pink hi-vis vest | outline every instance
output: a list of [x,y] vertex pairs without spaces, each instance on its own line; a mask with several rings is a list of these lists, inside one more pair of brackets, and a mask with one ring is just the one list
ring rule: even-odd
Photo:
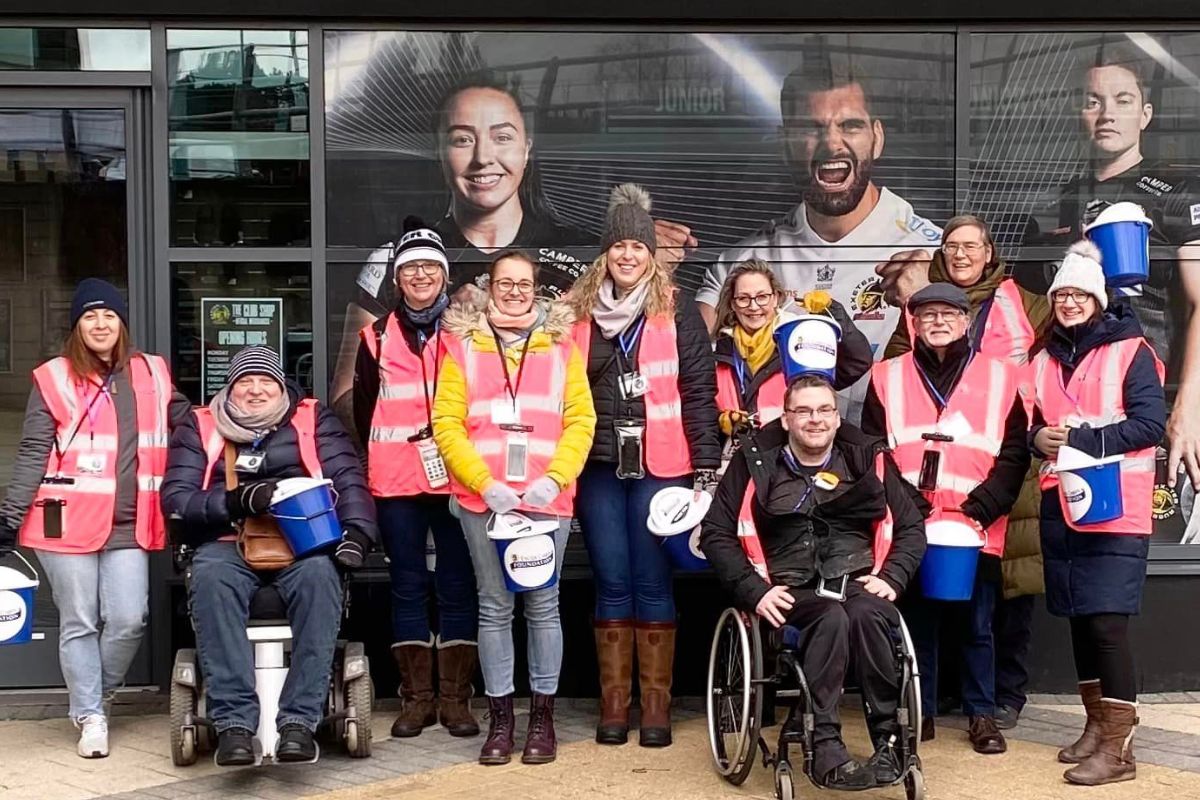
[[[674,320],[669,314],[646,318],[636,355],[636,369],[647,379],[648,389],[643,398],[646,415],[645,446],[645,468],[651,475],[662,478],[683,476],[693,472],[689,446],[682,423],[682,406],[678,380],[679,364]],[[573,331],[573,337],[587,364],[592,328],[590,318],[576,322]]]
[[[567,372],[573,345],[569,336],[546,347],[526,350],[524,368],[509,366],[509,373],[517,395],[520,414],[519,424],[533,428],[527,432],[526,471],[527,481],[505,481],[506,444],[511,434],[493,420],[493,402],[511,403],[501,362],[505,355],[477,350],[469,333],[465,341],[454,335],[444,334],[446,349],[460,367],[464,376],[468,403],[467,432],[472,445],[485,462],[492,477],[505,483],[522,496],[530,484],[545,474],[556,453],[563,431],[563,418]],[[574,516],[575,482],[573,482],[562,490],[548,507],[536,508],[521,504],[517,510],[556,514],[563,518]],[[488,509],[481,497],[460,483],[451,473],[451,491],[464,508],[481,514]],[[517,369],[522,372],[518,387]]]
[[[111,534],[117,492],[118,426],[116,409],[111,397],[94,397],[99,389],[94,382],[75,380],[66,358],[58,357],[38,366],[33,373],[34,381],[56,424],[55,445],[47,460],[45,479],[64,481],[41,483],[20,530],[20,544],[34,549],[63,553],[90,553],[102,549]],[[158,495],[166,468],[169,433],[169,406],[172,395],[171,377],[165,361],[158,355],[138,354],[129,360],[128,378],[135,395],[137,426],[137,483],[135,537],[140,548],[152,551],[165,547],[165,528]],[[62,500],[62,538],[44,537],[44,506],[47,500]]]
[[[1060,363],[1045,351],[1040,352],[1033,360],[1036,402],[1047,425],[1062,426],[1069,420],[1073,426],[1087,422],[1093,429],[1126,420],[1123,392],[1124,379],[1140,347],[1147,343],[1140,337],[1105,344],[1089,352],[1075,370],[1069,382],[1064,385]],[[1152,533],[1152,503],[1155,468],[1155,447],[1124,453],[1120,473],[1123,516],[1110,522],[1081,525],[1070,521],[1065,502],[1060,494],[1065,519],[1070,527],[1083,532],[1148,535]],[[1060,482],[1051,468],[1055,459],[1047,459],[1043,466],[1039,484],[1043,490],[1053,489]],[[1153,355],[1159,382],[1164,380],[1165,367],[1147,344],[1148,351]]]
[[404,497],[422,494],[448,494],[450,490],[448,483],[436,489],[430,487],[417,444],[411,438],[430,426],[431,409],[436,387],[436,379],[445,350],[440,332],[425,344],[420,357],[411,350],[394,313],[388,315],[385,331],[377,340],[372,324],[359,331],[361,339],[379,366],[379,393],[375,403],[368,443],[368,487],[374,497]]
[[[762,426],[782,416],[784,395],[787,387],[781,370],[773,374],[759,386],[755,394],[757,419],[758,425]],[[734,410],[749,411],[744,407],[735,369],[728,364],[719,361],[716,368],[717,390],[717,405],[719,411],[729,411]]]
[[[317,401],[310,398],[299,402],[290,422],[296,433],[302,464],[309,477],[322,478],[323,474],[316,441],[316,411]],[[196,417],[200,440],[206,454],[206,465],[201,490],[207,490],[210,486],[214,467],[224,451],[225,440],[220,434],[210,411],[207,407],[198,407],[192,410]]]
[[[752,475],[743,496],[738,518],[738,534],[741,545],[753,567],[762,578],[769,581],[769,576],[764,551],[752,514],[752,505],[755,492],[754,481]],[[886,506],[885,516],[875,524],[873,547],[873,565],[871,574],[878,575],[890,550],[893,537],[894,522],[890,506]],[[885,481],[885,461],[884,452],[879,452],[875,459],[875,474],[881,482]]]
[[[872,366],[872,384],[886,413],[887,440],[902,476],[913,485],[918,485],[922,462],[927,451],[940,452],[940,469],[935,490],[925,492],[935,511],[959,512],[970,493],[987,478],[1001,449],[1008,415],[1018,394],[1019,369],[1000,359],[978,354],[971,359],[941,412],[928,392],[915,362],[914,353],[909,353]],[[1003,515],[988,527],[983,552],[998,556],[1003,554],[1008,517]],[[924,434],[951,434],[952,441],[926,440]]]

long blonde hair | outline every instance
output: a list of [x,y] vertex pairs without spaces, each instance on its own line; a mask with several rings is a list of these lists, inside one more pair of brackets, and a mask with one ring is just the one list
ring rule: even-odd
[[[603,252],[577,281],[567,297],[577,319],[589,319],[596,305],[605,280],[609,275],[607,264],[607,252]],[[645,316],[673,315],[675,310],[675,299],[676,289],[672,276],[672,270],[660,263],[651,254],[644,279],[650,282],[645,307]]]
[[778,278],[768,263],[760,259],[749,259],[737,264],[729,273],[721,289],[716,307],[716,315],[717,323],[714,336],[722,330],[736,324],[737,320],[732,301],[738,280],[743,276],[750,274],[762,275],[768,280],[771,290],[775,294],[778,306],[782,306],[787,297]]

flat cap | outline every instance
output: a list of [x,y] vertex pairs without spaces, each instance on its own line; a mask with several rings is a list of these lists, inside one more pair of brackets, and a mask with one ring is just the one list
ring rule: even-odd
[[930,303],[938,302],[947,304],[957,308],[966,313],[970,313],[970,303],[964,290],[954,284],[946,282],[936,282],[925,287],[914,294],[908,301],[908,308],[913,311],[920,306]]

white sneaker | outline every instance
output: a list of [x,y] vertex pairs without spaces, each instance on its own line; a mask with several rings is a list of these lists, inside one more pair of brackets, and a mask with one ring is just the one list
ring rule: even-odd
[[100,715],[86,715],[75,722],[81,732],[77,748],[78,755],[85,758],[100,758],[105,757],[109,754],[107,718]]

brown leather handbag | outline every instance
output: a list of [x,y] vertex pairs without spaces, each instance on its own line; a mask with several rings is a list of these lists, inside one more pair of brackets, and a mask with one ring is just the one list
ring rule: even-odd
[[[245,519],[238,527],[238,550],[246,564],[255,571],[279,571],[294,563],[294,554],[279,528],[277,522],[269,515],[257,515]],[[233,444],[226,442],[224,454],[226,486],[228,490],[235,489],[238,485],[235,467],[237,452]]]

